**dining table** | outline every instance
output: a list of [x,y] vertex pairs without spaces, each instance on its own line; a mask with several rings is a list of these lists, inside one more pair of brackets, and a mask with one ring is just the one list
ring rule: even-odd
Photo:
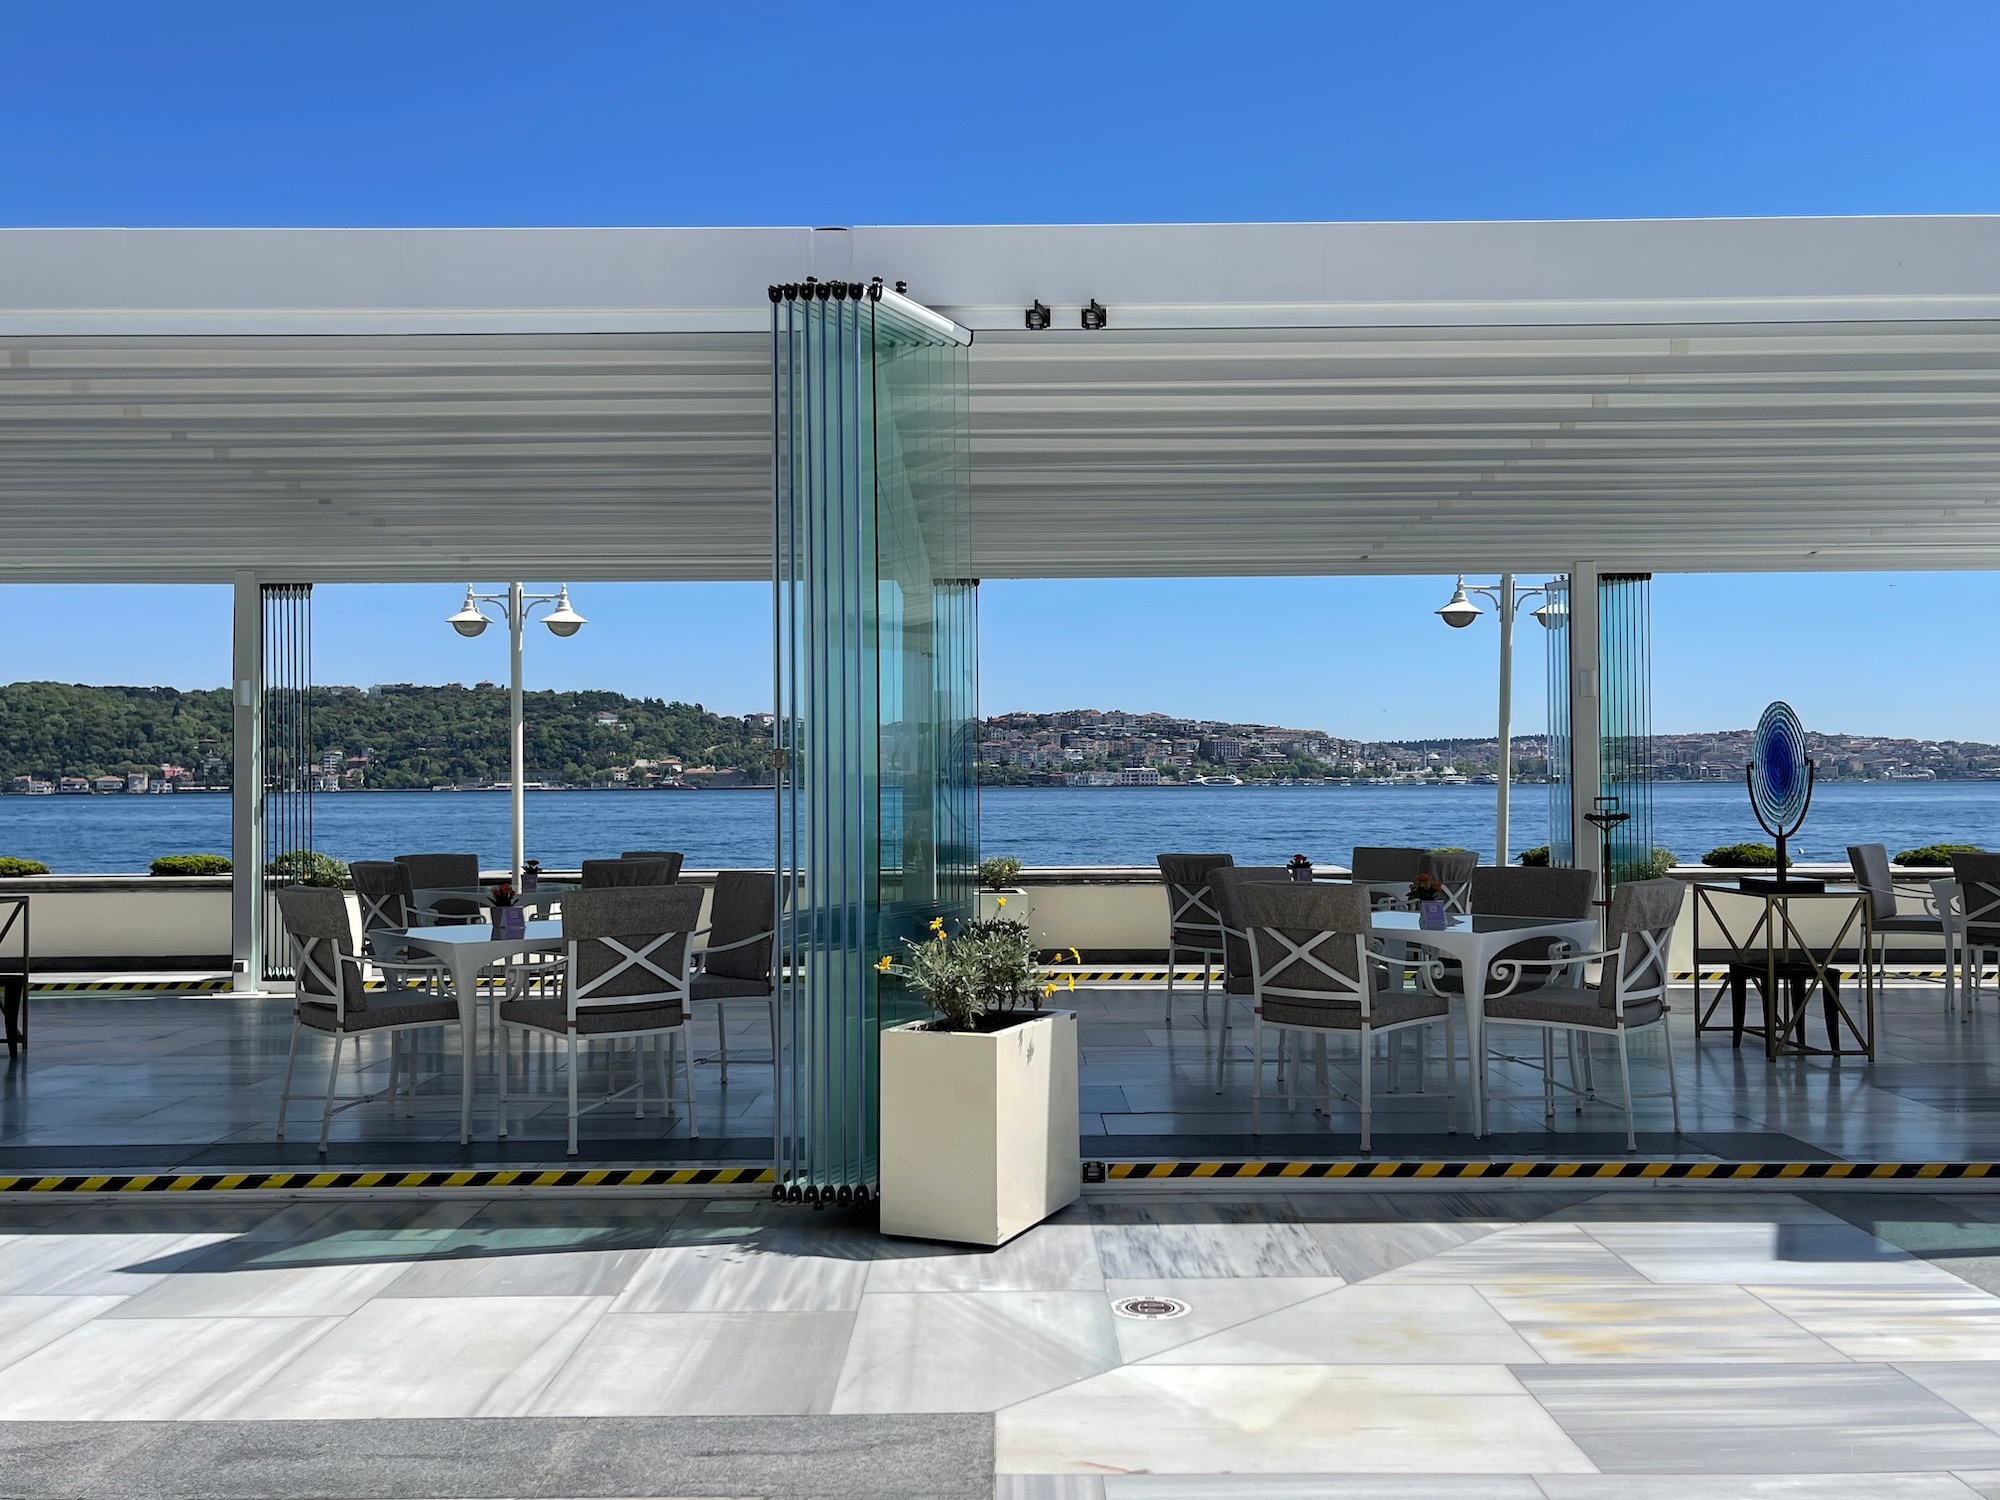
[[1484,1003],[1491,966],[1502,953],[1518,944],[1543,937],[1565,941],[1578,951],[1590,950],[1596,931],[1596,920],[1450,913],[1442,926],[1425,926],[1416,911],[1374,910],[1369,919],[1370,935],[1381,940],[1422,946],[1461,965],[1470,1078],[1470,1100],[1475,1138],[1485,1135],[1484,1082]]
[[513,958],[557,950],[562,946],[562,923],[553,919],[526,922],[521,937],[499,937],[487,920],[456,925],[416,926],[386,935],[399,945],[429,953],[443,961],[449,971],[465,1043],[461,1095],[461,1145],[470,1141],[474,1103],[474,1061],[477,1055],[477,987],[481,971]]

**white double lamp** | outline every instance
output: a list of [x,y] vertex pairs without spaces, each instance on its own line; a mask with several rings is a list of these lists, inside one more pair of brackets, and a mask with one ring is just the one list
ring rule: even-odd
[[1461,574],[1448,604],[1435,611],[1445,624],[1455,629],[1466,629],[1484,613],[1474,596],[1493,602],[1500,621],[1498,708],[1498,790],[1496,810],[1496,856],[1498,864],[1510,863],[1512,633],[1517,610],[1521,602],[1540,596],[1545,601],[1530,613],[1546,629],[1560,629],[1567,623],[1566,598],[1559,583],[1553,582],[1518,588],[1513,574],[1506,573],[1495,586],[1478,585],[1468,588]]
[[469,584],[462,607],[446,620],[462,637],[478,637],[494,619],[485,612],[484,605],[499,605],[510,635],[510,774],[511,866],[516,890],[520,887],[525,857],[524,822],[525,745],[522,672],[524,628],[531,610],[551,606],[541,620],[553,635],[564,638],[572,636],[587,622],[572,606],[564,584],[556,594],[530,594],[517,582],[508,585],[505,593],[479,593]]

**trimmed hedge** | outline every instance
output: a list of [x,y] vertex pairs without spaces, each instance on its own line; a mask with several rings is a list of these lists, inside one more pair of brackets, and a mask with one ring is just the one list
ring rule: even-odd
[[[1722,868],[1775,868],[1777,858],[1775,849],[1771,844],[1756,842],[1744,842],[1716,847],[1702,857],[1702,864]],[[1796,861],[1788,860],[1788,866]]]
[[1679,862],[1673,851],[1656,845],[1651,850],[1638,878],[1655,879],[1666,877]]
[[1899,865],[1921,867],[1948,867],[1951,862],[1951,856],[1958,853],[1985,853],[1978,845],[1959,843],[1937,843],[1900,851],[1893,856],[1893,862]]
[[1519,855],[1517,861],[1520,865],[1527,867],[1548,867],[1551,859],[1551,848],[1547,844],[1522,851]]
[[1022,866],[1019,860],[1011,856],[997,856],[983,859],[979,865],[978,874],[980,885],[990,890],[1011,888],[1021,872]]
[[15,857],[0,856],[0,878],[35,876],[50,874],[49,868],[39,861]]
[[280,854],[266,865],[266,875],[289,876],[297,884],[338,889],[345,887],[349,872],[346,864],[326,854],[308,850],[291,850]]
[[211,876],[231,873],[233,867],[229,858],[215,853],[198,852],[166,855],[155,858],[150,864],[150,874],[154,876]]

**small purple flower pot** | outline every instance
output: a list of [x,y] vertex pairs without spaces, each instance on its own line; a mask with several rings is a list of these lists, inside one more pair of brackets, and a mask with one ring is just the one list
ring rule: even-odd
[[494,934],[497,939],[517,939],[525,937],[525,909],[516,906],[494,908],[492,912]]
[[1422,929],[1443,930],[1448,924],[1446,909],[1446,903],[1442,900],[1427,900],[1419,903],[1419,924]]

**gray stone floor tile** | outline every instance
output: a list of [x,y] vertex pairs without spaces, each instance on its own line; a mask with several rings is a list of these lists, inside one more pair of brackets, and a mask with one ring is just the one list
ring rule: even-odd
[[386,1298],[513,1296],[564,1297],[615,1297],[626,1288],[649,1254],[646,1249],[545,1251],[524,1248],[514,1252],[465,1255],[442,1253],[401,1270],[378,1294]]
[[1503,1222],[1451,1220],[1426,1222],[1404,1220],[1384,1223],[1315,1223],[1307,1225],[1334,1273],[1351,1282],[1362,1281],[1472,1241],[1507,1225]]
[[[104,1297],[0,1296],[0,1367],[4,1367],[124,1304],[124,1298]],[[5,1246],[0,1244],[0,1257],[5,1255]]]
[[49,1233],[23,1237],[5,1246],[0,1255],[0,1295],[134,1295],[161,1281],[171,1271],[187,1267],[200,1252],[229,1238],[220,1232],[184,1233],[104,1232],[100,1233]]
[[1734,1365],[1676,1367],[1551,1365],[1516,1369],[1522,1383],[1603,1472],[1652,1474],[1851,1473],[1996,1466],[2000,1461],[2000,1437],[1912,1380],[1883,1365]]
[[992,1423],[984,1414],[886,1416],[603,1418],[520,1418],[498,1423],[431,1420],[153,1423],[0,1423],[0,1472],[22,1500],[355,1500],[507,1496],[523,1500],[598,1500],[602,1497],[754,1497],[758,1500],[986,1500],[993,1492]]
[[706,1243],[671,1243],[648,1253],[632,1273],[615,1306],[618,1313],[711,1312],[809,1312],[852,1311],[857,1306],[870,1271],[870,1259],[816,1253],[829,1247],[815,1236],[772,1231],[747,1240],[725,1238]]
[[1390,1285],[1374,1282],[1344,1287],[1153,1355],[1151,1363],[1328,1365],[1449,1364],[1502,1365],[1537,1361],[1540,1356],[1473,1287],[1448,1285]]
[[2000,1359],[2000,1299],[1955,1278],[1911,1286],[1868,1284],[1856,1286],[1839,1284],[1837,1268],[1823,1283],[1748,1287],[1765,1303],[1854,1360],[1871,1361]]
[[994,1500],[1105,1500],[1106,1492],[1103,1479],[1089,1475],[997,1475],[993,1491]]
[[847,1312],[609,1314],[600,1319],[534,1404],[538,1416],[708,1415],[770,1415],[826,1412],[831,1405],[854,1318]]
[[1741,1288],[1716,1285],[1664,1285],[1625,1283],[1569,1285],[1533,1282],[1480,1284],[1478,1292],[1550,1363],[1822,1362],[1845,1362],[1849,1356]]
[[862,1300],[834,1402],[834,1410],[875,1412],[992,1410],[1119,1365],[1121,1359],[1108,1300],[1100,1293],[1082,1292],[871,1293]]

